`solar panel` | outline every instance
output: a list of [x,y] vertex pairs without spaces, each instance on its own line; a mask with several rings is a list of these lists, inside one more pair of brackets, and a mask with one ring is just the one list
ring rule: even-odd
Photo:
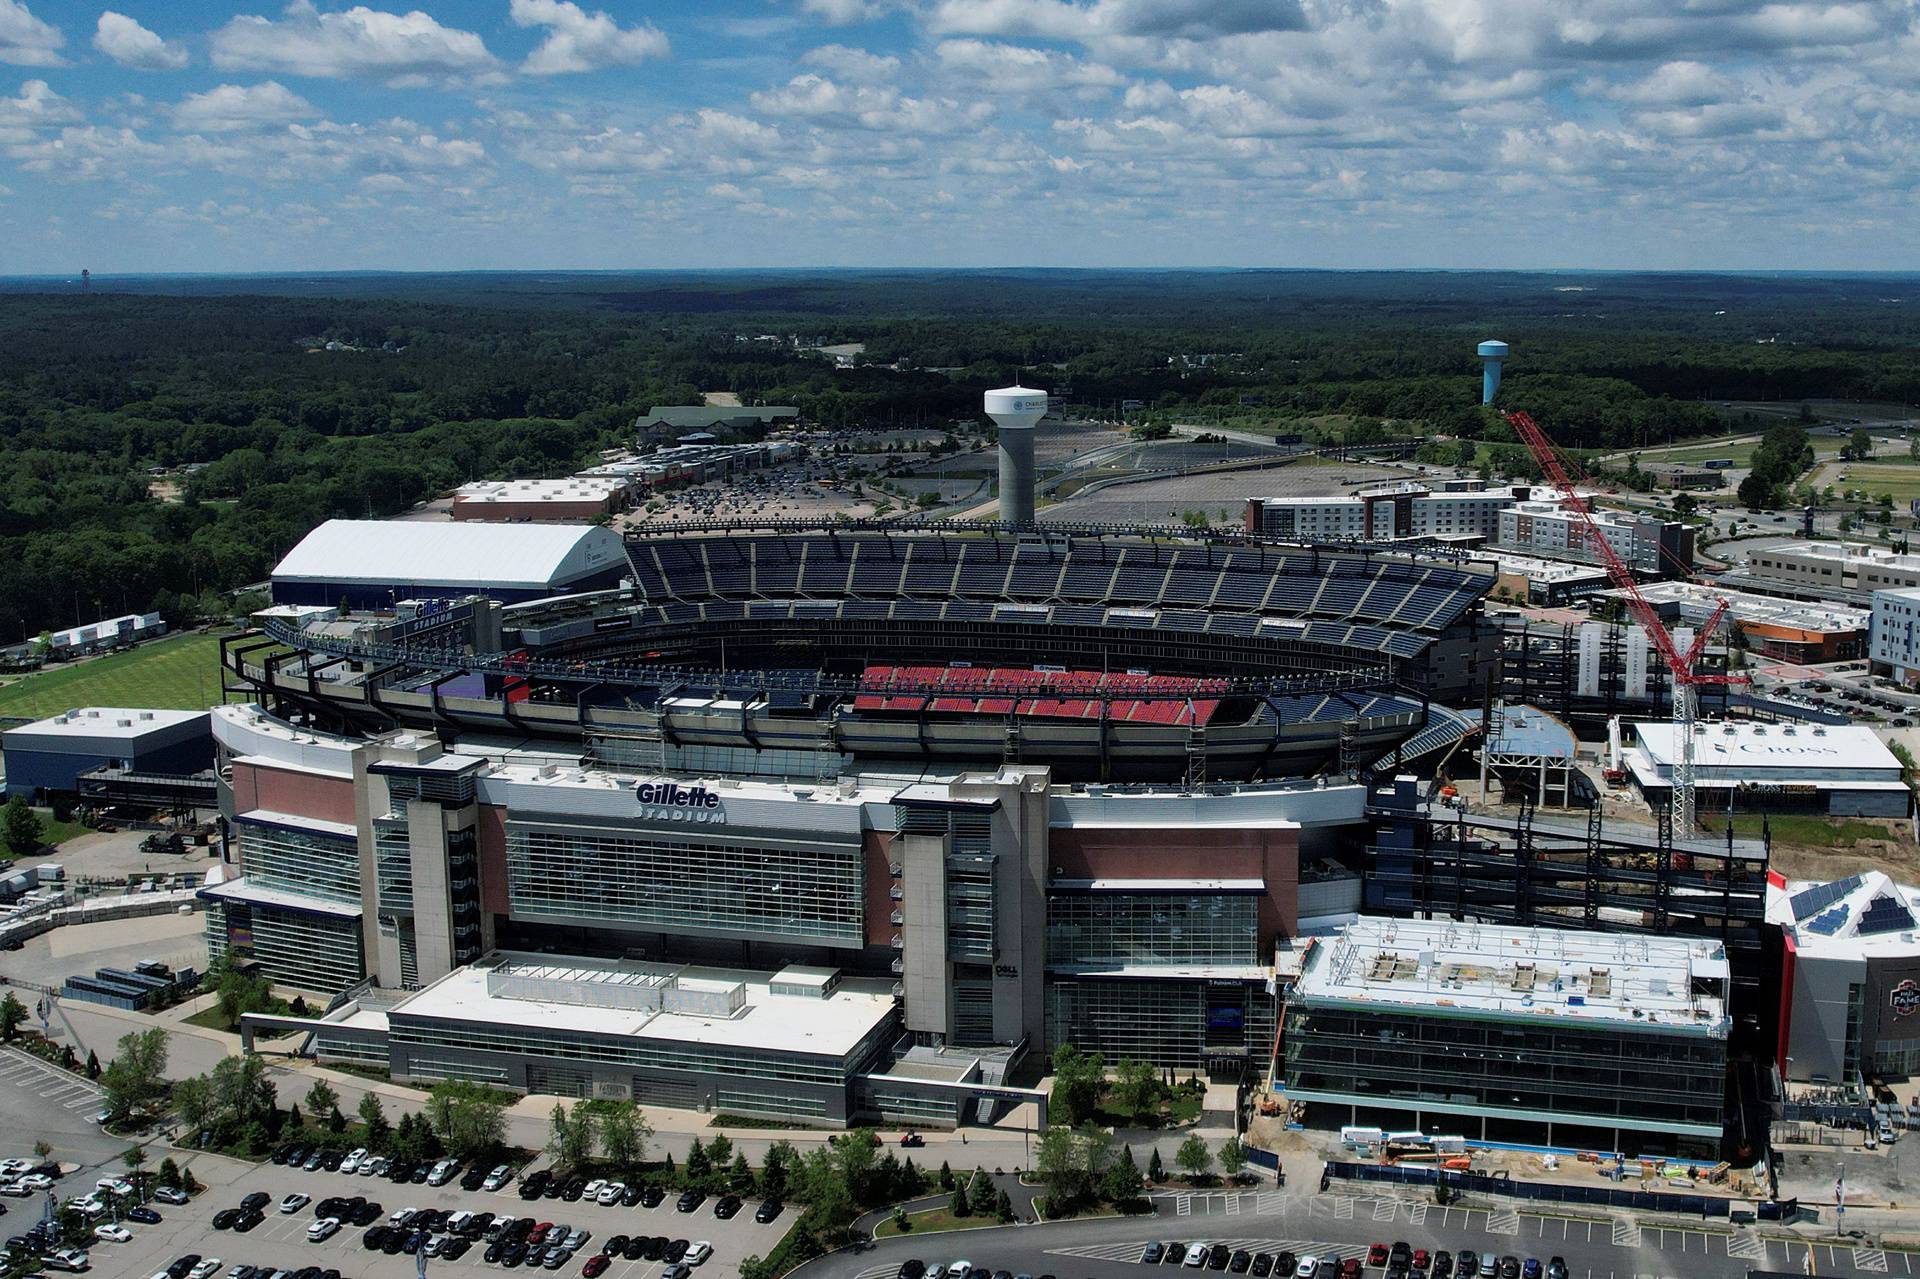
[[1843,904],[1826,911],[1805,925],[1809,932],[1823,936],[1835,936],[1845,924],[1850,914],[1850,907]]
[[1874,899],[1860,918],[1855,932],[1860,935],[1870,935],[1915,929],[1915,919],[1908,907],[1898,899],[1889,895],[1882,895]]
[[1790,898],[1790,906],[1795,920],[1804,920],[1818,913],[1858,888],[1864,880],[1857,874],[1844,879],[1806,889]]

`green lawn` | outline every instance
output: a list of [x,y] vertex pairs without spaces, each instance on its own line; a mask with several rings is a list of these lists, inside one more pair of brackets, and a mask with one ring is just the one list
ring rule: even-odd
[[[1821,486],[1831,485],[1840,491],[1851,490],[1863,491],[1876,497],[1883,493],[1890,495],[1898,506],[1904,507],[1909,500],[1920,496],[1920,468],[1909,462],[1874,461],[1866,462],[1834,463],[1820,469],[1814,482]],[[1838,477],[1843,471],[1847,477],[1844,481]]]
[[[1651,448],[1635,451],[1643,464],[1655,461],[1688,464],[1699,464],[1709,460],[1729,459],[1735,468],[1744,469],[1750,465],[1752,455],[1758,444],[1758,438],[1738,443],[1710,442],[1678,446],[1669,449]],[[1845,437],[1815,436],[1809,440],[1818,459],[1833,459],[1848,441]]]
[[892,1217],[882,1220],[873,1232],[876,1239],[903,1234],[921,1235],[946,1231],[994,1226],[999,1223],[991,1213],[956,1217],[952,1214],[950,1207],[909,1214],[906,1219],[909,1227],[903,1231],[896,1226]]
[[[1864,840],[1884,840],[1891,837],[1887,825],[1870,821],[1801,814],[1773,814],[1764,818],[1774,840],[1781,843],[1833,849],[1847,849]],[[1732,819],[1736,836],[1757,838],[1761,833],[1763,817],[1757,814],[1735,814]],[[1701,820],[1710,830],[1723,831],[1727,820],[1725,815],[1703,814]]]
[[217,633],[193,633],[171,636],[140,646],[132,651],[50,668],[0,686],[0,716],[42,718],[76,707],[101,706],[120,708],[204,709],[218,702],[220,694]]

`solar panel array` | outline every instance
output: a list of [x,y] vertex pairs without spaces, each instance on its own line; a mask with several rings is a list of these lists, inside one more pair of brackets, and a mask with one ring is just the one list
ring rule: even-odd
[[1863,876],[1857,874],[1846,878],[1805,889],[1791,898],[1789,904],[1795,921],[1805,920],[1848,895],[1864,883]]
[[1860,918],[1856,928],[1858,935],[1876,935],[1885,933],[1907,931],[1915,928],[1915,918],[1905,903],[1890,895],[1881,895],[1873,900]]

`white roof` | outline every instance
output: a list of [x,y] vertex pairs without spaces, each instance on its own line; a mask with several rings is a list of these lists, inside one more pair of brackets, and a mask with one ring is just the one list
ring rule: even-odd
[[625,563],[620,536],[608,528],[536,523],[495,524],[460,522],[329,520],[310,532],[272,571],[274,581],[354,582],[480,589],[493,587],[538,589],[568,583]]
[[1704,940],[1363,916],[1313,947],[1291,997],[1295,1002],[1355,1006],[1398,1006],[1429,1015],[1520,1021],[1556,1019],[1662,1031],[1686,1031],[1724,1038],[1731,1023],[1725,1005],[1726,955],[1719,943]]
[[1769,875],[1765,918],[1788,932],[1798,953],[1807,957],[1847,959],[1892,958],[1920,955],[1920,888],[1899,884],[1883,873],[1869,870],[1834,882],[1790,881]]
[[208,721],[209,711],[89,707],[72,710],[7,731],[9,735],[81,739],[134,738],[157,731]]
[[533,479],[473,482],[455,491],[455,502],[461,504],[517,503],[549,501],[602,501],[625,490],[626,484],[620,477],[584,474],[562,479]]
[[[1900,763],[1872,729],[1861,725],[1825,726],[1722,721],[1702,724],[1695,740],[1696,781],[1708,783],[1748,780],[1788,784],[1812,783],[1816,781],[1902,783]],[[1678,752],[1676,724],[1637,722],[1632,725],[1638,743],[1625,753],[1630,766],[1645,774],[1641,780],[1669,777]]]
[[682,966],[619,964],[625,974],[648,973],[695,988],[745,986],[744,1010],[731,1016],[613,1007],[490,995],[488,973],[506,965],[546,975],[570,971],[589,982],[611,967],[606,960],[497,952],[441,978],[392,1008],[390,1018],[419,1017],[485,1023],[507,1023],[526,1030],[553,1030],[626,1037],[658,1042],[693,1043],[844,1058],[895,1012],[890,979],[846,979],[827,997],[771,994],[768,984],[774,974]]

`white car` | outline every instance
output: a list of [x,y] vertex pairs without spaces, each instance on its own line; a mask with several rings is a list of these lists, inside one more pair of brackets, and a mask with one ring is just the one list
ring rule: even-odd
[[603,1188],[608,1184],[605,1179],[596,1178],[587,1182],[583,1190],[583,1198],[596,1199]]
[[8,1178],[0,1181],[0,1195],[4,1195],[16,1197],[26,1197],[34,1193],[30,1188],[26,1186],[17,1178]]
[[412,1214],[415,1210],[409,1207],[402,1206],[389,1214],[388,1225],[397,1225]]
[[209,1279],[220,1270],[222,1263],[216,1256],[203,1259],[189,1270],[189,1279]]
[[108,1192],[121,1197],[132,1197],[135,1193],[135,1189],[131,1183],[119,1178],[102,1178],[96,1182],[96,1190]]
[[310,1202],[310,1196],[299,1192],[294,1192],[286,1195],[280,1203],[278,1211],[282,1214],[292,1214],[304,1207]]
[[317,1220],[309,1226],[306,1233],[307,1239],[311,1242],[320,1242],[329,1238],[340,1229],[340,1221],[335,1218],[330,1217]]
[[489,1192],[501,1189],[512,1177],[512,1168],[506,1165],[500,1165],[492,1169],[483,1182],[482,1189]]
[[1316,1256],[1308,1254],[1301,1257],[1295,1270],[1295,1279],[1314,1279],[1319,1267],[1319,1260]]
[[49,1176],[39,1173],[27,1173],[20,1178],[20,1184],[24,1186],[31,1192],[43,1191],[52,1187],[53,1181]]
[[601,1189],[596,1197],[596,1202],[603,1206],[607,1206],[617,1204],[621,1196],[625,1192],[626,1188],[624,1184],[616,1181],[609,1181]]
[[94,1236],[97,1240],[114,1243],[126,1243],[132,1239],[132,1233],[122,1226],[110,1223],[97,1227],[94,1231]]
[[25,1159],[15,1158],[0,1159],[0,1175],[9,1176],[16,1176],[27,1172],[34,1166],[33,1162]]
[[686,1265],[695,1266],[701,1265],[712,1256],[713,1248],[710,1242],[702,1240],[696,1242],[690,1247],[683,1259]]
[[104,1216],[107,1210],[105,1204],[92,1195],[89,1195],[69,1201],[68,1207],[78,1212],[88,1219],[92,1219]]
[[949,1279],[963,1279],[972,1270],[972,1263],[968,1260],[957,1260],[949,1265],[947,1272]]
[[370,1161],[363,1161],[358,1174],[362,1176],[377,1176],[384,1175],[392,1165],[387,1157],[377,1157]]
[[1209,1246],[1205,1241],[1190,1245],[1184,1260],[1184,1266],[1191,1268],[1198,1268],[1205,1265]]
[[154,1191],[152,1196],[155,1200],[174,1205],[181,1205],[190,1202],[190,1197],[185,1191],[175,1187],[160,1187]]
[[363,1148],[355,1148],[344,1157],[338,1171],[344,1174],[352,1174],[358,1171],[361,1164],[368,1156],[368,1152]]
[[69,1247],[58,1249],[45,1255],[42,1260],[48,1268],[77,1272],[91,1268],[88,1254],[82,1250]]

